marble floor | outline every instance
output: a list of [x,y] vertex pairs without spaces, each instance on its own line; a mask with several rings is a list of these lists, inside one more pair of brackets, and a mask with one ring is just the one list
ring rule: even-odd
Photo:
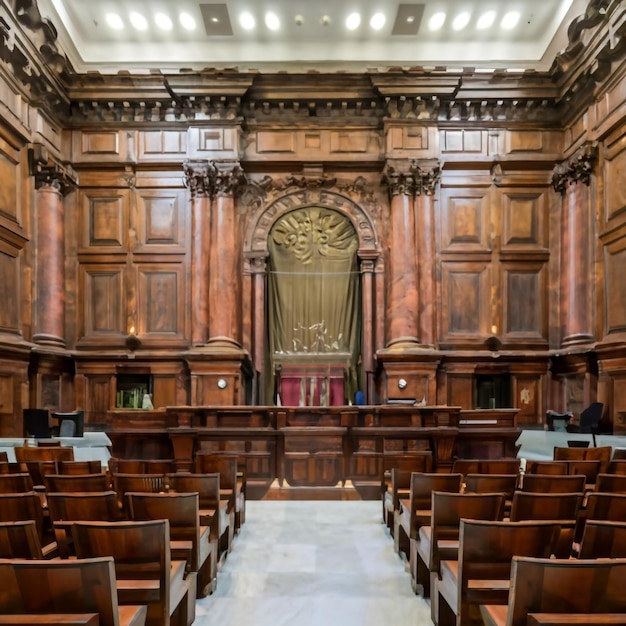
[[218,577],[217,589],[214,594],[197,602],[196,626],[378,626],[385,624],[396,626],[432,626],[429,604],[411,591],[409,574],[403,561],[394,553],[392,540],[381,520],[381,504],[374,501],[249,501],[246,505],[246,520]]

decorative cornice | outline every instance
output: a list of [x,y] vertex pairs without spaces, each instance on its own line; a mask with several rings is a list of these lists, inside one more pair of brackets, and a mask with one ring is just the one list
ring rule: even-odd
[[184,184],[190,190],[192,197],[204,196],[213,199],[219,196],[232,196],[238,194],[248,183],[246,176],[238,161],[217,161],[193,160],[183,163],[184,175]]
[[565,194],[568,186],[578,182],[589,185],[592,172],[598,156],[598,147],[596,143],[592,143],[584,145],[578,150],[567,160],[555,166],[552,177],[552,185],[555,191],[559,192],[562,196]]

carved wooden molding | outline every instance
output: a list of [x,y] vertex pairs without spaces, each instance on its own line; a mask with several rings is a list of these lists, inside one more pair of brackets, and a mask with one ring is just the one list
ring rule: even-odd
[[36,191],[49,186],[64,195],[75,189],[78,184],[78,176],[71,166],[59,163],[49,157],[47,150],[40,144],[34,144],[28,151],[29,175],[34,177],[34,184]]
[[598,156],[598,147],[596,143],[591,144],[586,144],[578,150],[567,160],[555,166],[552,177],[552,185],[555,191],[559,192],[562,196],[565,194],[568,186],[578,182],[589,185],[592,172]]

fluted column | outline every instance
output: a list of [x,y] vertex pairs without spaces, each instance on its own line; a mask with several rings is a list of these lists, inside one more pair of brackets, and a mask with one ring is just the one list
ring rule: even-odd
[[241,276],[242,272],[236,210],[235,194],[239,186],[245,183],[245,176],[239,164],[231,162],[225,163],[211,163],[212,198],[210,231],[212,244],[209,257],[209,336],[208,343],[241,348]]
[[35,331],[32,338],[35,343],[64,348],[66,344],[65,337],[65,265],[64,194],[73,188],[74,180],[70,179],[65,170],[60,171],[58,166],[38,163],[36,171],[31,172],[35,177],[35,200],[37,265],[36,274],[37,286]]
[[[431,225],[428,218],[419,217],[420,227],[429,229],[425,236],[418,237],[416,215],[431,210],[431,200],[423,196],[432,196],[439,172],[439,168],[430,164],[426,169],[415,161],[399,166],[388,163],[384,176],[389,187],[390,199],[390,224],[389,285],[387,314],[388,324],[388,348],[398,348],[416,346],[421,343],[420,312],[424,311],[427,316],[432,316],[432,294],[423,294],[427,298],[425,310],[421,299],[420,278],[429,282],[432,292],[432,259],[419,259],[418,241],[431,252]],[[432,331],[428,331],[428,323],[426,324],[427,340],[432,341]],[[422,262],[426,263],[425,268],[419,268]]]
[[561,276],[561,294],[562,346],[574,345],[593,341],[593,281],[589,280],[593,262],[591,244],[592,238],[589,231],[593,222],[591,218],[591,201],[589,189],[591,176],[597,153],[597,147],[586,144],[567,161],[555,168],[552,180],[553,186],[562,196],[562,210],[563,220],[561,232],[562,267]]
[[189,161],[184,164],[185,183],[191,194],[192,231],[191,270],[191,292],[194,296],[190,299],[191,307],[191,327],[192,345],[197,346],[205,344],[207,339],[208,325],[208,305],[209,251],[211,246],[210,233],[210,195],[211,189],[208,172],[209,166],[207,161]]

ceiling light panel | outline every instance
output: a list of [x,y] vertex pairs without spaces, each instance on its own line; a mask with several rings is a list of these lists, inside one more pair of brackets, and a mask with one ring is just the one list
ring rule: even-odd
[[392,35],[405,36],[413,36],[417,34],[419,30],[424,12],[425,4],[412,4],[406,3],[404,4],[399,4],[392,31]]
[[361,21],[361,17],[359,13],[353,12],[347,16],[345,24],[347,29],[351,31],[356,30],[360,25]]
[[196,29],[197,25],[195,18],[191,14],[186,12],[179,13],[179,23],[184,29],[188,31],[192,31]]
[[157,27],[165,31],[170,31],[173,27],[173,23],[171,19],[166,13],[159,12],[154,15],[154,21]]
[[281,24],[280,19],[276,13],[270,11],[265,14],[264,19],[265,24],[268,29],[272,31],[279,31]]
[[232,36],[233,32],[227,5],[223,3],[221,4],[201,4],[199,5],[206,34],[209,36]]
[[109,27],[114,30],[118,31],[124,29],[124,23],[122,19],[119,14],[115,13],[107,13],[105,17],[106,22]]
[[378,31],[382,29],[386,22],[386,17],[384,13],[378,12],[373,15],[370,20],[370,27],[374,30]]
[[452,23],[452,28],[456,31],[460,31],[466,28],[470,21],[471,16],[469,12],[465,11],[467,12],[462,12],[454,16]]
[[491,28],[495,22],[497,14],[496,10],[490,10],[481,14],[478,18],[476,22],[476,28],[479,30],[485,30]]
[[144,15],[135,11],[129,12],[129,20],[131,24],[136,30],[140,31],[144,31],[148,29],[148,21]]

